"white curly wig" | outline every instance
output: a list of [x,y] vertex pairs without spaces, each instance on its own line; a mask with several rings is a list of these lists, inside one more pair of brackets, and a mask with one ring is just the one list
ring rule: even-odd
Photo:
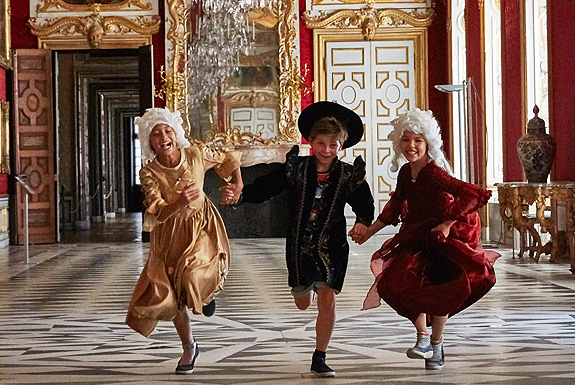
[[442,140],[440,128],[437,121],[433,116],[432,111],[423,111],[416,107],[415,109],[407,112],[393,120],[391,123],[394,127],[392,132],[387,137],[392,141],[394,153],[394,156],[391,162],[391,171],[396,172],[399,168],[406,160],[400,148],[400,141],[405,131],[411,131],[417,134],[423,134],[427,143],[427,151],[429,156],[437,165],[445,170],[451,175],[454,175],[442,149],[443,142]]
[[164,124],[168,125],[174,129],[176,136],[176,148],[186,148],[190,146],[190,142],[186,139],[184,130],[182,126],[183,120],[179,111],[172,112],[166,108],[148,108],[143,116],[135,119],[135,123],[138,127],[138,137],[141,143],[141,153],[142,165],[147,164],[157,156],[151,147],[149,140],[152,129],[159,124]]

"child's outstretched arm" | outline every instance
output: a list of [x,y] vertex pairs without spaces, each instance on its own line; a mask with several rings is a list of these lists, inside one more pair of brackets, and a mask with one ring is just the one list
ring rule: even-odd
[[243,183],[240,168],[238,167],[232,172],[231,177],[231,182],[226,184],[218,189],[221,193],[221,204],[226,205],[232,205],[237,203],[240,198],[243,187]]
[[355,242],[361,245],[365,242],[380,230],[385,227],[385,224],[379,220],[375,220],[370,226],[366,228],[365,232],[362,237],[357,237],[357,240],[352,238]]
[[349,230],[348,236],[350,236],[354,242],[358,243],[359,240],[363,239],[366,233],[368,227],[364,224],[359,222],[356,222],[350,231]]

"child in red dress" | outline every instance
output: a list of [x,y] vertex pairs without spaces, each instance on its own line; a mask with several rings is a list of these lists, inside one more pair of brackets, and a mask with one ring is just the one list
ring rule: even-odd
[[[393,142],[395,154],[392,164],[392,171],[397,171],[400,160],[408,162],[400,168],[395,191],[377,219],[367,230],[365,236],[354,238],[360,245],[385,226],[402,223],[400,230],[394,237],[385,242],[372,258],[371,267],[376,279],[364,302],[364,309],[378,307],[382,299],[401,315],[409,319],[415,326],[417,333],[417,343],[407,351],[408,358],[425,358],[427,369],[441,369],[444,365],[442,334],[447,318],[468,307],[487,293],[495,283],[494,262],[501,255],[492,251],[484,250],[480,244],[481,225],[476,210],[487,203],[491,192],[471,184],[463,182],[451,176],[451,170],[441,149],[442,141],[439,127],[431,112],[415,109],[392,121],[394,129],[389,136]],[[430,323],[432,332],[431,337],[426,330]]]

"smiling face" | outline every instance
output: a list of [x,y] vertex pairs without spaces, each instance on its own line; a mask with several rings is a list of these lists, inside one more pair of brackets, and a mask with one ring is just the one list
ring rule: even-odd
[[150,140],[150,146],[155,153],[160,157],[164,157],[173,155],[177,149],[176,145],[177,145],[176,133],[172,127],[163,123],[161,123],[154,126],[150,133],[149,142]]
[[309,142],[316,161],[316,166],[318,171],[328,171],[332,162],[337,156],[338,151],[342,148],[342,142],[336,135],[320,134],[312,138],[311,137]]
[[411,131],[405,131],[402,136],[399,143],[402,154],[406,158],[408,162],[413,163],[428,163],[427,146],[427,142],[423,134],[417,134]]

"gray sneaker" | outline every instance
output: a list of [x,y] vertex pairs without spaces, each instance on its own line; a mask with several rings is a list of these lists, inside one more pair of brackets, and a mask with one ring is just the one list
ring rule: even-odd
[[430,359],[433,355],[433,349],[430,340],[430,336],[418,336],[417,342],[414,347],[407,350],[406,354],[408,358],[417,359]]
[[425,360],[425,368],[427,369],[434,370],[443,369],[445,360],[444,357],[443,342],[439,343],[441,344],[436,345],[432,345],[433,354],[431,358]]

